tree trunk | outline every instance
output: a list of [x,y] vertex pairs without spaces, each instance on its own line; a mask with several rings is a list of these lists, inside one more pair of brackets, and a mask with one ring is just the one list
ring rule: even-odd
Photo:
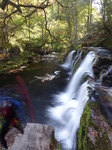
[[90,14],[90,33],[92,29],[92,1],[94,0],[90,0],[90,9],[91,7]]
[[105,14],[106,9],[105,4],[105,0],[103,0],[103,24],[105,28],[105,16],[106,12]]
[[88,5],[88,9],[87,22],[87,32],[89,32],[90,24],[90,0],[89,0]]
[[75,0],[75,40],[76,42],[78,38],[77,35],[77,1]]
[[28,26],[29,34],[29,54],[31,50],[30,39],[30,17],[29,20],[29,28]]

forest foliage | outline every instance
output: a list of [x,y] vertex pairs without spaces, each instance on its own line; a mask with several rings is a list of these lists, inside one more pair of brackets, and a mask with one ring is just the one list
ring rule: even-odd
[[[93,39],[95,41],[94,45],[97,46],[97,42],[102,43],[104,39],[103,35],[111,37],[112,33],[112,0],[55,0],[0,0],[0,52],[4,48],[9,50],[11,52],[19,47],[21,51],[25,51],[34,52],[43,51],[47,52],[54,51],[60,52],[61,51],[66,51],[70,49],[78,48],[85,44],[86,45],[92,45],[88,41]],[[101,37],[100,42],[98,37],[97,39],[98,33]],[[97,4],[98,9],[94,7],[96,2]]]

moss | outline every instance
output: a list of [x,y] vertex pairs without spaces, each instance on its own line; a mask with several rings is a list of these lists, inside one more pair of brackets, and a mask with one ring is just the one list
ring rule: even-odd
[[2,125],[3,119],[4,119],[0,111],[0,129],[1,131]]
[[53,136],[52,140],[51,138],[49,138],[50,148],[52,150],[61,150],[61,146],[60,143],[58,143],[54,136]]
[[90,121],[90,116],[91,112],[89,106],[89,102],[88,102],[84,110],[83,114],[81,118],[80,128],[78,132],[78,150],[86,150],[85,144],[87,141],[87,134],[88,128]]
[[0,73],[5,73],[10,71],[11,70],[19,68],[23,65],[27,65],[27,59],[28,55],[23,54],[19,54],[19,55],[14,57],[9,60],[5,61],[7,60],[1,61],[0,62]]
[[106,150],[104,149],[112,150],[111,141],[109,138],[109,133],[112,132],[112,130],[109,124],[108,125],[108,120],[102,114],[100,110],[100,107],[97,102],[92,103],[88,102],[86,106],[83,114],[81,118],[80,127],[78,134],[78,150]]

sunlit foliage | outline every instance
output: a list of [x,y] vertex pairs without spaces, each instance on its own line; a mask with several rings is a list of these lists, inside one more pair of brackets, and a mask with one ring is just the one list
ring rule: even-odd
[[[19,46],[21,50],[28,50],[28,49],[32,51],[38,49],[43,49],[46,51],[52,50],[59,51],[66,50],[76,47],[80,40],[82,38],[89,33],[91,33],[98,29],[98,21],[104,28],[110,32],[112,32],[112,28],[110,26],[112,23],[112,1],[102,0],[100,9],[100,12],[93,7],[93,0],[56,0],[44,0],[46,1],[40,0],[13,0],[8,3],[2,4],[8,0],[0,0],[0,8],[1,6],[0,13],[0,47],[7,47],[10,49],[11,45],[14,46]],[[102,19],[102,24],[101,22]]]

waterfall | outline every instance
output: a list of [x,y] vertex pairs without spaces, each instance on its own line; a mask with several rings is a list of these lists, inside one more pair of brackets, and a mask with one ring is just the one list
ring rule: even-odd
[[69,84],[68,85],[67,90],[66,88],[66,92],[69,97],[69,99],[72,99],[76,93],[78,88],[79,88],[81,82],[84,80],[85,76],[88,76],[86,75],[93,77],[94,77],[92,68],[92,64],[93,60],[95,57],[94,53],[93,52],[89,52],[88,54],[82,62],[81,64],[73,76]]
[[80,125],[80,118],[83,112],[83,110],[85,106],[88,99],[88,92],[87,88],[88,84],[88,80],[86,81],[84,81],[85,77],[88,76],[92,76],[93,78],[94,74],[93,76],[92,64],[95,57],[95,55],[93,52],[89,52],[76,71],[72,77],[64,93],[61,93],[57,95],[56,94],[54,99],[55,107],[49,108],[48,111],[48,115],[54,120],[55,124],[54,123],[55,132],[55,136],[56,138],[62,145],[63,150],[76,150],[76,134]]
[[73,55],[75,51],[74,49],[73,51],[71,51],[69,55],[67,57],[64,64],[60,65],[64,68],[67,68],[68,69],[73,67]]

